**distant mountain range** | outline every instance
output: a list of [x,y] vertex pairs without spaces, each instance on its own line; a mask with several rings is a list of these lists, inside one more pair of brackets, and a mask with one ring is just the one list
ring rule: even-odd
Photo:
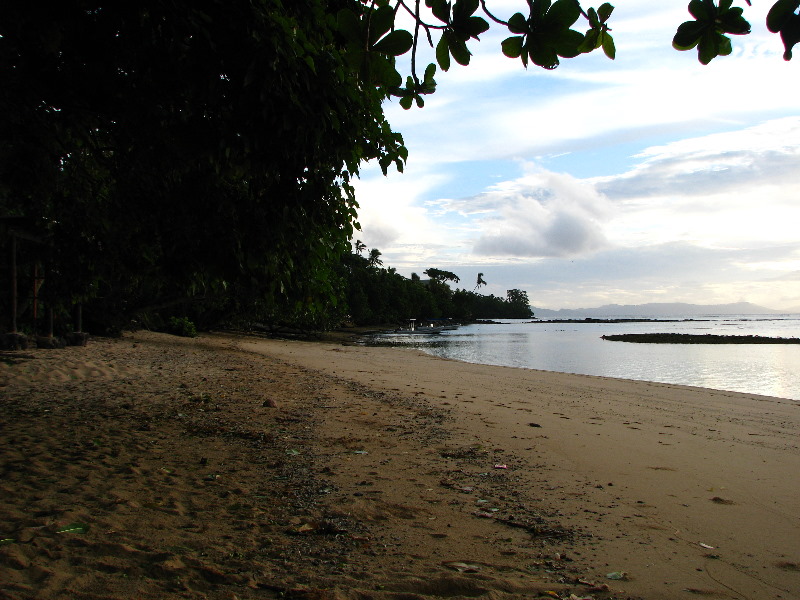
[[702,305],[683,303],[650,303],[638,305],[624,305],[612,304],[594,308],[570,309],[563,309],[555,310],[532,307],[535,317],[545,319],[574,319],[612,317],[646,318],[681,317],[699,317],[705,315],[759,315],[788,314],[784,311],[772,309],[746,302],[739,302],[730,304]]

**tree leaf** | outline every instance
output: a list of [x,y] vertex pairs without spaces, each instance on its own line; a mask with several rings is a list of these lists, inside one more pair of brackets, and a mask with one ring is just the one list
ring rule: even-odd
[[800,0],[778,0],[770,9],[767,16],[766,21],[768,29],[773,33],[778,33],[781,29],[783,24],[800,6]]
[[450,40],[449,46],[451,55],[457,62],[463,66],[467,66],[469,64],[471,55],[464,41],[454,38]]
[[524,37],[520,36],[514,36],[504,39],[501,46],[504,55],[510,58],[518,58],[522,53]]
[[783,56],[784,60],[789,61],[792,57],[792,50],[795,44],[800,43],[800,16],[796,15],[791,15],[784,23],[781,30],[780,35],[785,47],[785,52]]
[[393,56],[399,56],[410,50],[413,45],[413,35],[409,32],[405,30],[395,30],[379,41],[373,47],[374,51]]
[[581,53],[580,47],[584,39],[583,34],[572,29],[568,29],[560,34],[557,38],[554,45],[557,54],[562,57],[567,58],[573,58]]
[[587,53],[591,52],[595,49],[600,46],[600,40],[601,32],[595,29],[590,29],[584,37],[584,39],[579,48],[580,52]]
[[602,23],[605,23],[613,12],[614,8],[610,3],[605,3],[600,6],[597,12],[599,19]]
[[533,0],[533,4],[531,7],[531,17],[540,19],[544,17],[550,8],[551,6],[551,0]]
[[393,9],[389,6],[383,6],[369,13],[369,43],[374,45],[376,41],[380,39],[391,30],[394,25],[394,20],[395,14]]
[[520,13],[516,13],[508,20],[508,28],[511,33],[522,34],[526,34],[530,31],[528,22],[524,16]]
[[445,0],[433,0],[430,5],[432,12],[436,18],[445,23],[450,24],[450,4]]
[[718,18],[718,22],[717,29],[729,34],[740,35],[750,34],[750,24],[742,15],[742,8],[736,7],[725,13]]
[[689,4],[688,9],[691,15],[698,21],[709,21],[713,20],[714,15],[709,12],[709,8],[704,0],[692,0]]
[[358,17],[351,11],[347,9],[341,9],[337,14],[337,29],[342,36],[349,42],[355,44],[363,44],[363,35],[362,24]]
[[731,39],[717,32],[717,55],[722,56],[729,56],[732,52],[732,44]]
[[602,33],[602,47],[604,52],[607,57],[613,60],[615,59],[616,50],[615,49],[615,44],[612,36],[606,31]]
[[387,88],[396,88],[402,86],[402,77],[393,64],[393,60],[379,54],[372,54],[372,59],[369,64],[369,81],[377,85],[383,86]]
[[701,64],[707,65],[710,61],[718,55],[718,41],[716,32],[708,30],[706,30],[700,38],[698,45],[698,58]]
[[580,7],[575,0],[557,0],[552,5],[550,9],[547,13],[545,19],[548,25],[555,26],[562,28],[567,28],[571,26],[577,21],[580,16]]
[[458,19],[460,20],[465,19],[475,13],[479,6],[479,0],[457,0],[453,8],[453,12],[454,20]]
[[449,45],[447,37],[444,33],[437,44],[436,51],[436,59],[441,69],[446,72],[450,69],[450,58]]
[[698,43],[706,26],[696,21],[687,21],[680,25],[673,39],[673,47],[678,50],[688,50],[694,48]]
[[559,64],[558,56],[554,48],[540,44],[533,44],[528,49],[528,54],[532,62],[537,65],[546,69],[551,70],[557,68]]
[[478,36],[487,31],[490,27],[489,23],[481,17],[473,16],[468,19],[467,29],[469,32],[471,37],[478,39]]
[[431,84],[435,85],[434,77],[436,72],[436,66],[434,63],[430,63],[426,68],[424,75],[424,82],[427,84]]

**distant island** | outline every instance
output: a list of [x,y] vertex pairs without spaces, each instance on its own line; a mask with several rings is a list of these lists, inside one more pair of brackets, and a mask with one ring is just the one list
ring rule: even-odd
[[531,307],[536,317],[540,319],[573,319],[577,320],[622,318],[629,319],[693,318],[714,315],[770,315],[793,314],[789,311],[781,311],[746,302],[727,304],[703,305],[684,303],[649,303],[637,305],[627,305],[611,304],[593,308],[567,309],[554,310],[535,307]]
[[603,340],[637,343],[688,344],[800,344],[800,338],[787,338],[747,335],[688,334],[672,333],[640,333],[638,334],[618,334],[601,336]]

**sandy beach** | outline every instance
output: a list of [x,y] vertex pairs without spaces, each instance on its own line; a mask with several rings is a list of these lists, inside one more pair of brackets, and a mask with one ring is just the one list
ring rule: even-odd
[[0,353],[0,599],[306,598],[310,599],[545,598],[800,598],[800,402],[687,387],[460,363],[438,359],[410,350],[211,334],[192,339],[142,332],[115,339],[93,339],[87,347]]

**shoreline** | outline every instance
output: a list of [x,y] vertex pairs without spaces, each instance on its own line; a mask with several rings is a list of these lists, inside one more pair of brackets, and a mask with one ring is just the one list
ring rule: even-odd
[[[4,446],[21,455],[3,460],[19,469],[34,457],[29,476],[3,482],[2,519],[16,530],[0,532],[0,538],[31,539],[0,545],[0,572],[19,589],[0,588],[11,598],[54,598],[69,585],[76,598],[222,597],[265,598],[294,589],[334,590],[330,598],[392,598],[412,592],[420,597],[531,597],[551,591],[562,598],[690,598],[785,598],[800,597],[800,551],[795,540],[800,514],[796,474],[800,468],[800,405],[790,400],[670,385],[448,361],[415,351],[215,334],[192,340],[142,332],[117,341],[93,340],[87,348],[35,352],[0,370],[0,388],[9,398],[2,431]],[[110,444],[124,449],[78,467],[53,452],[80,443],[45,425],[58,421],[73,433],[84,411],[94,414],[90,446],[79,445],[83,455]],[[64,514],[33,517],[25,506],[43,508],[62,487],[75,495]],[[33,536],[27,528],[64,526],[72,518],[92,525],[87,534]],[[142,562],[159,567],[145,572],[151,583],[133,591],[119,574]],[[105,596],[80,595],[80,582],[94,577],[113,587]],[[153,461],[153,438],[161,459],[180,462],[168,475]],[[154,561],[166,538],[180,535],[168,557]],[[61,482],[41,483],[53,477],[54,462],[66,470]],[[243,556],[233,560],[222,551],[235,543]],[[134,473],[115,473],[115,460],[132,466]],[[162,498],[152,506],[142,504],[147,495]],[[89,489],[77,482],[90,469]],[[624,572],[624,580],[607,579],[607,574]]]

